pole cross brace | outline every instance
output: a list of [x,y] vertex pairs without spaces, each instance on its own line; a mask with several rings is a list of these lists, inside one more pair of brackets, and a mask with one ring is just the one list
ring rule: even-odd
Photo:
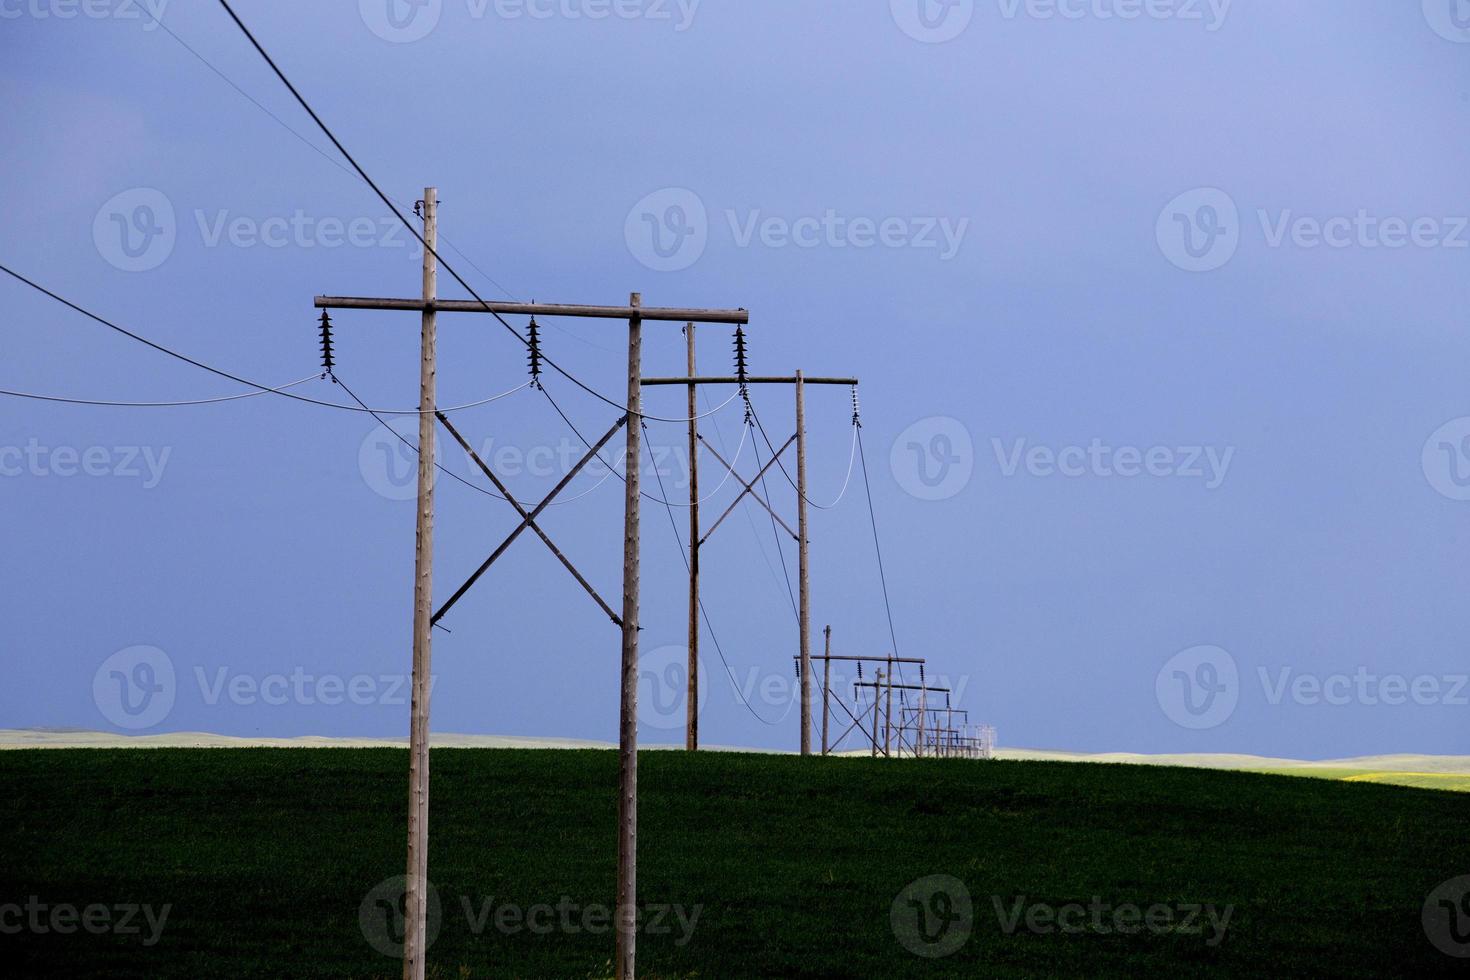
[[779,459],[782,454],[796,441],[796,435],[791,436],[772,456],[752,480],[748,482],[735,471],[732,465],[724,459],[701,434],[699,440],[743,487],[741,492],[698,542],[701,547],[720,525],[736,508],[747,493],[763,506],[794,540],[800,540],[799,536],[759,493],[755,491],[754,486]]
[[863,726],[862,722],[834,692],[829,691],[828,696],[834,702],[853,720],[853,724],[849,726],[829,748],[829,751],[834,751],[847,737],[855,728],[865,736],[869,735],[867,728]]
[[628,415],[622,416],[536,507],[533,511],[528,512],[456,429],[442,412],[436,412],[436,417],[503,496],[522,517],[522,521],[480,567],[431,619],[434,624],[444,617],[504,553],[515,540],[528,528],[538,536],[612,621],[621,628],[623,621],[601,597],[557,547],[536,522],[537,518],[628,421]]

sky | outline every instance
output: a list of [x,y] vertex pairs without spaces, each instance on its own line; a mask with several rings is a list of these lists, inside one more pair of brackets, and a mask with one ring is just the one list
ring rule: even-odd
[[[1470,754],[1470,649],[1458,621],[1470,575],[1469,277],[1470,5],[1462,0],[870,0],[864,3],[689,0],[237,0],[237,12],[357,160],[404,210],[436,186],[443,259],[487,299],[748,309],[752,372],[860,377],[860,456],[847,388],[810,388],[807,400],[810,488],[810,528],[813,646],[830,624],[834,654],[927,658],[925,678],[1007,746],[1085,751],[1234,752],[1313,759],[1391,753]],[[126,409],[0,397],[0,491],[8,517],[0,580],[6,608],[0,726],[401,738],[408,728],[415,511],[412,454],[370,416],[267,395],[208,405]],[[117,324],[239,377],[339,405],[351,399],[321,375],[315,295],[418,296],[421,259],[412,235],[348,168],[215,2],[0,0],[2,264]],[[620,633],[539,540],[524,534],[435,633],[432,728],[442,732],[615,740]],[[795,545],[748,496],[702,547],[704,743],[794,750]],[[619,413],[556,372],[529,390],[524,347],[485,315],[439,316],[439,405],[511,395],[452,417],[520,498],[540,501],[581,453],[569,420],[594,439]],[[100,401],[181,401],[253,392],[122,337],[8,277],[0,277],[0,389]],[[642,506],[641,740],[682,742],[687,512],[650,499]],[[334,314],[337,377],[374,408],[417,406],[419,317],[408,311]],[[622,485],[595,463],[541,519],[546,533],[615,608],[621,595]],[[434,597],[445,600],[519,522],[511,506],[444,476],[438,481]],[[626,383],[626,328],[618,321],[543,321],[544,353],[589,388],[618,401]],[[685,425],[683,388],[649,391],[650,494],[688,504]],[[701,432],[749,480],[771,452],[730,388],[706,389]],[[644,372],[680,376],[687,356],[678,324],[645,325]],[[791,389],[751,390],[764,433],[779,447],[795,426]],[[699,466],[706,530],[740,490],[706,451]],[[697,328],[701,372],[733,371],[731,328]],[[794,527],[795,491],[775,467],[760,490]],[[444,468],[483,487],[465,454],[446,444]],[[469,295],[441,269],[441,296]]]

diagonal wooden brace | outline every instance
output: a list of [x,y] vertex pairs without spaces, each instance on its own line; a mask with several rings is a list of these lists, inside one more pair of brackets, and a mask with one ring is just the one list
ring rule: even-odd
[[529,528],[538,536],[615,624],[622,626],[622,620],[601,597],[534,521],[629,420],[626,415],[619,419],[598,442],[567,474],[533,511],[528,512],[453,426],[443,412],[435,412],[438,419],[502,495],[521,515],[522,521],[469,579],[432,618],[436,625],[503,554],[522,532]]
[[780,457],[797,439],[794,434],[768,461],[750,482],[746,482],[722,456],[701,436],[699,438],[719,462],[723,464],[735,479],[742,484],[743,488],[741,492],[723,514],[714,523],[699,541],[700,546],[704,544],[719,526],[738,506],[746,493],[763,506],[794,540],[800,540],[800,538],[761,495],[755,491],[753,484],[761,480],[767,471],[778,461]]
[[869,732],[858,717],[853,713],[841,699],[829,691],[828,696],[853,720],[853,724],[846,729],[830,747],[828,751],[834,751],[851,732],[855,729],[859,731],[865,736],[869,736]]

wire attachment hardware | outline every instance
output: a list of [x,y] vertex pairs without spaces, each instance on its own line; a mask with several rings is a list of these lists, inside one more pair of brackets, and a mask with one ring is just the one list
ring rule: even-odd
[[323,373],[321,377],[325,379],[330,378],[335,382],[334,369],[335,365],[334,350],[330,318],[327,311],[323,310],[319,323]]
[[539,327],[533,315],[530,321],[529,327],[528,350],[529,348],[528,362],[533,388],[542,389],[540,380],[543,356],[541,352]]

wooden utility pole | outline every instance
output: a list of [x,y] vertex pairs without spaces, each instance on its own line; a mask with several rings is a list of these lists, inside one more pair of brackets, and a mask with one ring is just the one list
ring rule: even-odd
[[884,671],[880,668],[877,672],[877,678],[874,685],[873,700],[873,719],[871,736],[872,744],[872,756],[876,759],[878,751],[878,733],[879,703],[879,692],[884,679]]
[[[641,343],[642,319],[636,312],[629,318],[627,399],[628,417],[625,469],[625,519],[622,624],[619,832],[617,908],[616,977],[620,980],[635,980],[636,916],[637,758],[637,686],[640,565]],[[635,309],[641,306],[641,294],[632,293],[629,305]]]
[[[699,516],[697,385],[691,381],[688,386],[687,409],[689,421],[688,430],[690,525],[690,559],[689,582],[686,750],[697,751],[699,742],[698,735],[698,651],[700,635],[699,582],[700,551],[699,546],[700,521]],[[696,348],[695,323],[689,322],[686,327],[688,377],[696,377]]]
[[926,710],[927,688],[927,682],[921,669],[921,683],[920,706],[915,754],[921,757],[924,743],[924,729]]
[[[886,675],[886,705],[884,715],[884,757],[891,757],[891,730],[892,693],[893,689],[892,680],[893,668],[891,664]],[[875,699],[877,693],[875,690]]]
[[[801,753],[808,756],[812,750],[812,707],[810,629],[810,592],[805,407],[805,386],[810,385],[841,385],[855,388],[859,383],[857,378],[807,378],[800,370],[790,377],[699,377],[694,374],[693,339],[689,343],[689,376],[680,378],[646,378],[642,383],[646,386],[686,386],[689,390],[690,418],[695,417],[695,393],[698,385],[793,385],[796,396],[796,433],[780,447],[772,446],[773,455],[754,479],[746,482],[698,432],[695,423],[690,423],[691,447],[701,441],[743,486],[735,501],[700,538],[696,512],[691,514],[690,580],[690,677],[695,675],[694,653],[699,611],[698,551],[747,493],[764,507],[797,542],[800,596],[798,607],[800,696],[801,700]],[[798,530],[794,531],[775,511],[768,500],[754,490],[767,469],[779,465],[780,456],[794,443],[797,451]],[[686,732],[686,745],[692,748],[697,744],[696,721],[693,715],[696,689],[691,681],[691,713]],[[691,486],[691,511],[697,511],[697,491]],[[691,470],[697,469],[697,460],[691,448]]]
[[427,922],[427,854],[429,798],[430,680],[432,657],[432,567],[434,516],[436,364],[436,314],[433,306],[437,293],[437,191],[433,186],[423,190],[423,235],[426,246],[423,258],[422,290],[418,486],[411,703],[409,819],[405,901],[404,980],[423,980],[425,973]]
[[821,725],[822,739],[822,755],[826,756],[829,752],[828,734],[829,722],[831,660],[831,626],[827,625],[824,630],[824,671],[822,691],[822,721]]
[[810,608],[808,554],[809,549],[808,528],[807,469],[804,380],[803,371],[797,370],[795,374],[795,403],[797,450],[798,559],[799,571],[799,618],[801,669],[801,755],[811,755],[811,717],[812,701],[810,647]]

